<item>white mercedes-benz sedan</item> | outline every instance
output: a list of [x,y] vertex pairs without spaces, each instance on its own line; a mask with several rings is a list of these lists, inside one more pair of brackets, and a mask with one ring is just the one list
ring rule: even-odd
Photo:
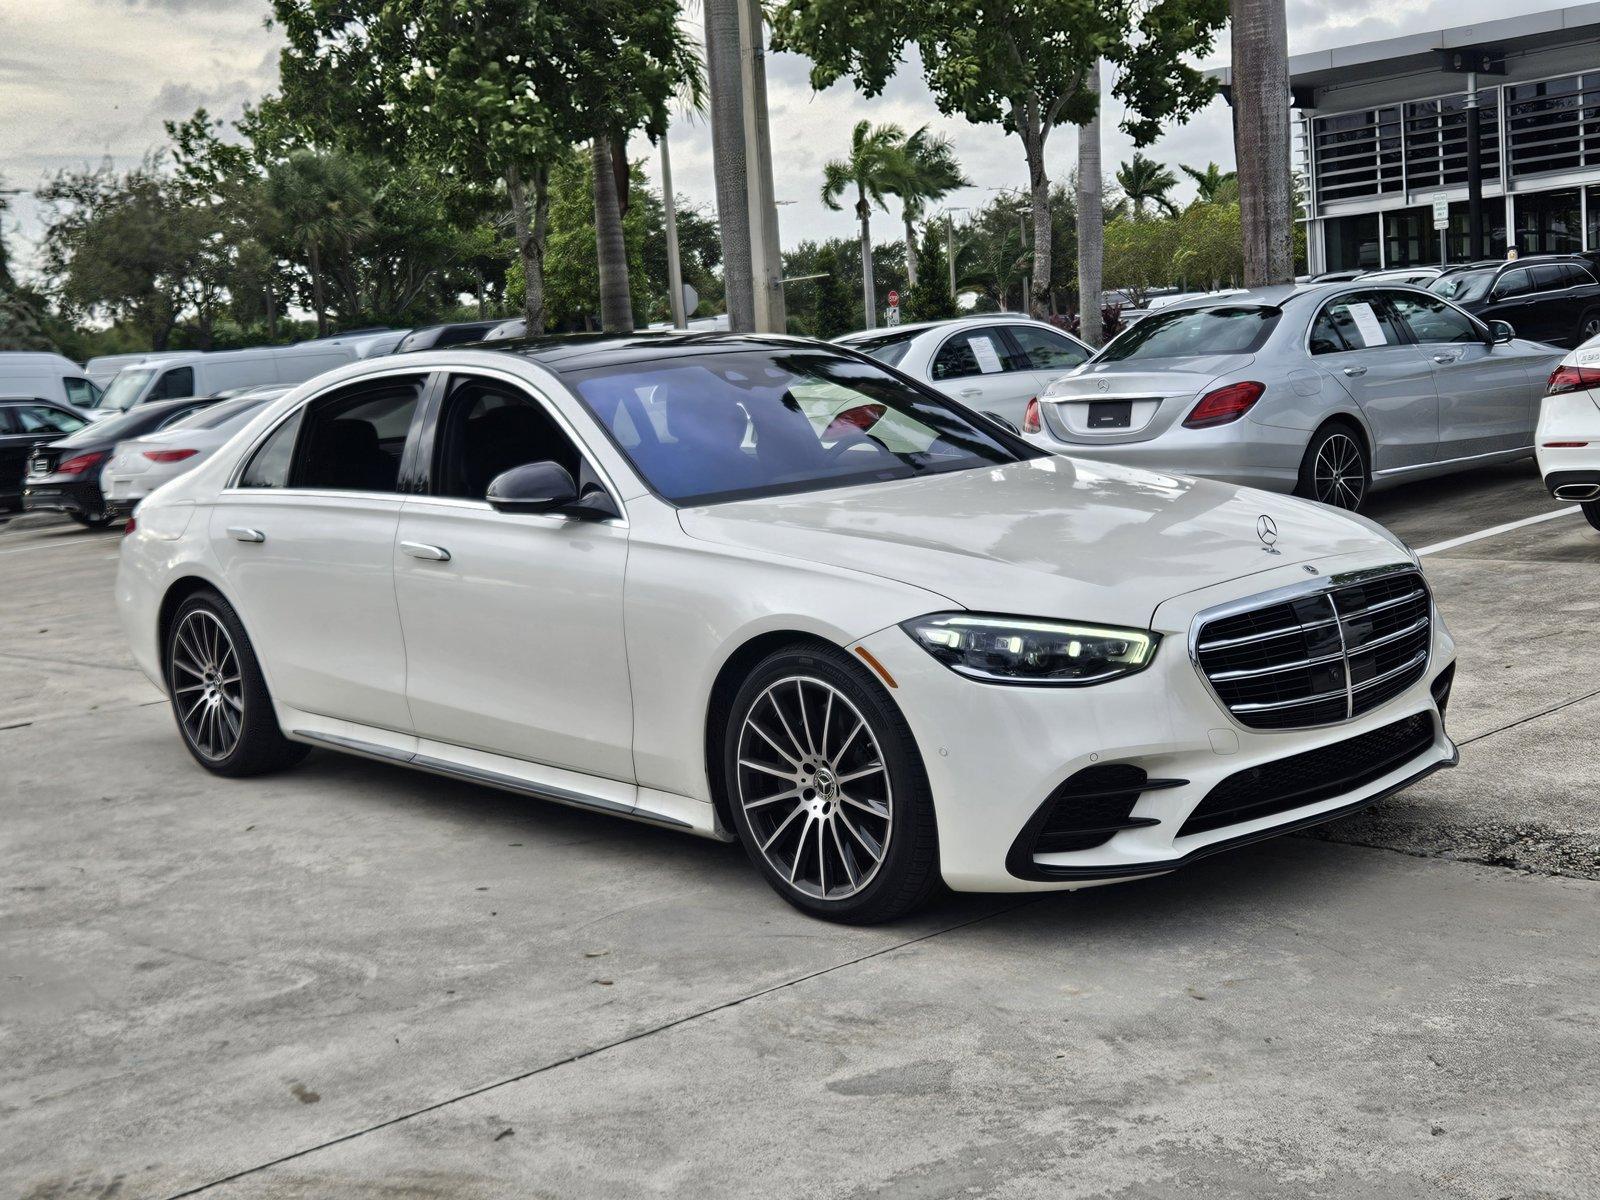
[[1163,873],[1207,854],[1346,814],[1457,760],[1443,724],[1455,653],[1414,555],[1375,524],[1310,502],[1235,486],[1053,456],[879,362],[836,346],[781,337],[667,335],[530,340],[369,360],[324,375],[272,403],[220,452],[141,502],[123,543],[117,598],[138,663],[169,695],[183,742],[202,767],[227,777],[283,768],[320,746],[729,841],[737,839],[778,894],[808,913],[856,923],[908,912],[936,889],[1015,891],[1071,888]]

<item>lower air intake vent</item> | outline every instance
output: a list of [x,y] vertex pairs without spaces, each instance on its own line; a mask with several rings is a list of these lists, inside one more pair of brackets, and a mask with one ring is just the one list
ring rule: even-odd
[[1350,793],[1387,775],[1428,750],[1435,740],[1432,714],[1425,712],[1340,742],[1242,771],[1225,778],[1208,793],[1178,832],[1179,838],[1299,808]]

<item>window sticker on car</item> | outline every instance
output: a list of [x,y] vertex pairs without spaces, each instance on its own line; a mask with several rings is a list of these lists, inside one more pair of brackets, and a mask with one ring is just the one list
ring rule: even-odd
[[1386,339],[1384,331],[1370,304],[1362,302],[1349,304],[1349,311],[1356,324],[1359,333],[1365,346],[1371,347],[1386,345]]
[[997,352],[991,339],[985,336],[974,336],[968,341],[982,373],[999,373],[1003,369]]

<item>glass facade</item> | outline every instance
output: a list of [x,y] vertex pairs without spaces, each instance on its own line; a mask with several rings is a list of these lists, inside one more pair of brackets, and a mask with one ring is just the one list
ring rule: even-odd
[[1600,186],[1591,186],[1586,189],[1588,246],[1592,249],[1600,249]]
[[1478,253],[1472,253],[1469,244],[1469,206],[1466,200],[1452,202],[1449,207],[1449,228],[1447,232],[1448,262],[1473,261],[1484,257],[1503,258],[1507,250],[1504,201],[1501,197],[1485,197],[1482,207],[1482,216],[1485,235],[1488,243],[1486,256],[1481,247]]
[[1380,265],[1379,248],[1379,218],[1375,212],[1353,216],[1327,219],[1323,222],[1326,258],[1325,269],[1331,271],[1362,269],[1375,269]]
[[1439,263],[1441,248],[1441,235],[1433,227],[1432,211],[1430,207],[1391,211],[1384,213],[1385,265],[1391,267],[1433,265]]
[[1514,196],[1516,244],[1519,254],[1576,252],[1583,249],[1579,191],[1574,188]]

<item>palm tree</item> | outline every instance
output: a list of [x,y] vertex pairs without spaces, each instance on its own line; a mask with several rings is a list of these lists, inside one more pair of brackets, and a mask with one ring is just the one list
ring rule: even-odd
[[1180,165],[1180,169],[1196,183],[1197,199],[1204,203],[1216,203],[1237,199],[1237,171],[1223,172],[1216,162],[1208,162],[1205,170],[1201,171],[1186,165]]
[[298,247],[305,252],[319,336],[328,333],[325,258],[329,252],[349,254],[359,240],[372,230],[371,197],[354,163],[342,154],[300,149],[268,171],[267,200]]
[[902,200],[905,235],[907,277],[910,288],[918,283],[915,223],[923,216],[927,204],[938,200],[958,188],[970,186],[955,157],[949,138],[930,136],[928,126],[923,126],[910,135],[901,146],[889,191]]
[[723,254],[723,274],[727,314],[732,332],[754,331],[754,308],[751,233],[748,205],[739,11],[742,0],[704,0],[705,46],[717,213]]
[[1078,266],[1080,335],[1089,345],[1099,347],[1103,334],[1101,317],[1104,249],[1103,187],[1099,99],[1100,95],[1100,66],[1097,60],[1085,74],[1084,89],[1095,97],[1094,117],[1079,127],[1077,178]]
[[1135,218],[1143,218],[1147,204],[1153,204],[1169,214],[1177,210],[1167,195],[1177,183],[1176,177],[1162,165],[1136,151],[1131,161],[1120,165],[1116,173],[1116,180],[1133,207]]
[[1230,0],[1232,75],[1236,161],[1238,165],[1245,287],[1255,287],[1292,281],[1293,267],[1289,105],[1284,98],[1289,94],[1285,0]]
[[617,172],[627,170],[625,156],[619,161],[613,161],[613,146],[621,142],[599,134],[592,142],[596,239],[602,328],[608,332],[630,333],[633,329],[629,274]]
[[850,157],[825,163],[821,200],[831,209],[841,211],[840,199],[853,184],[856,192],[855,210],[859,223],[866,328],[874,328],[876,303],[873,276],[870,229],[870,212],[873,204],[887,211],[883,196],[892,191],[900,161],[905,135],[901,128],[891,124],[874,127],[863,119],[852,130]]

